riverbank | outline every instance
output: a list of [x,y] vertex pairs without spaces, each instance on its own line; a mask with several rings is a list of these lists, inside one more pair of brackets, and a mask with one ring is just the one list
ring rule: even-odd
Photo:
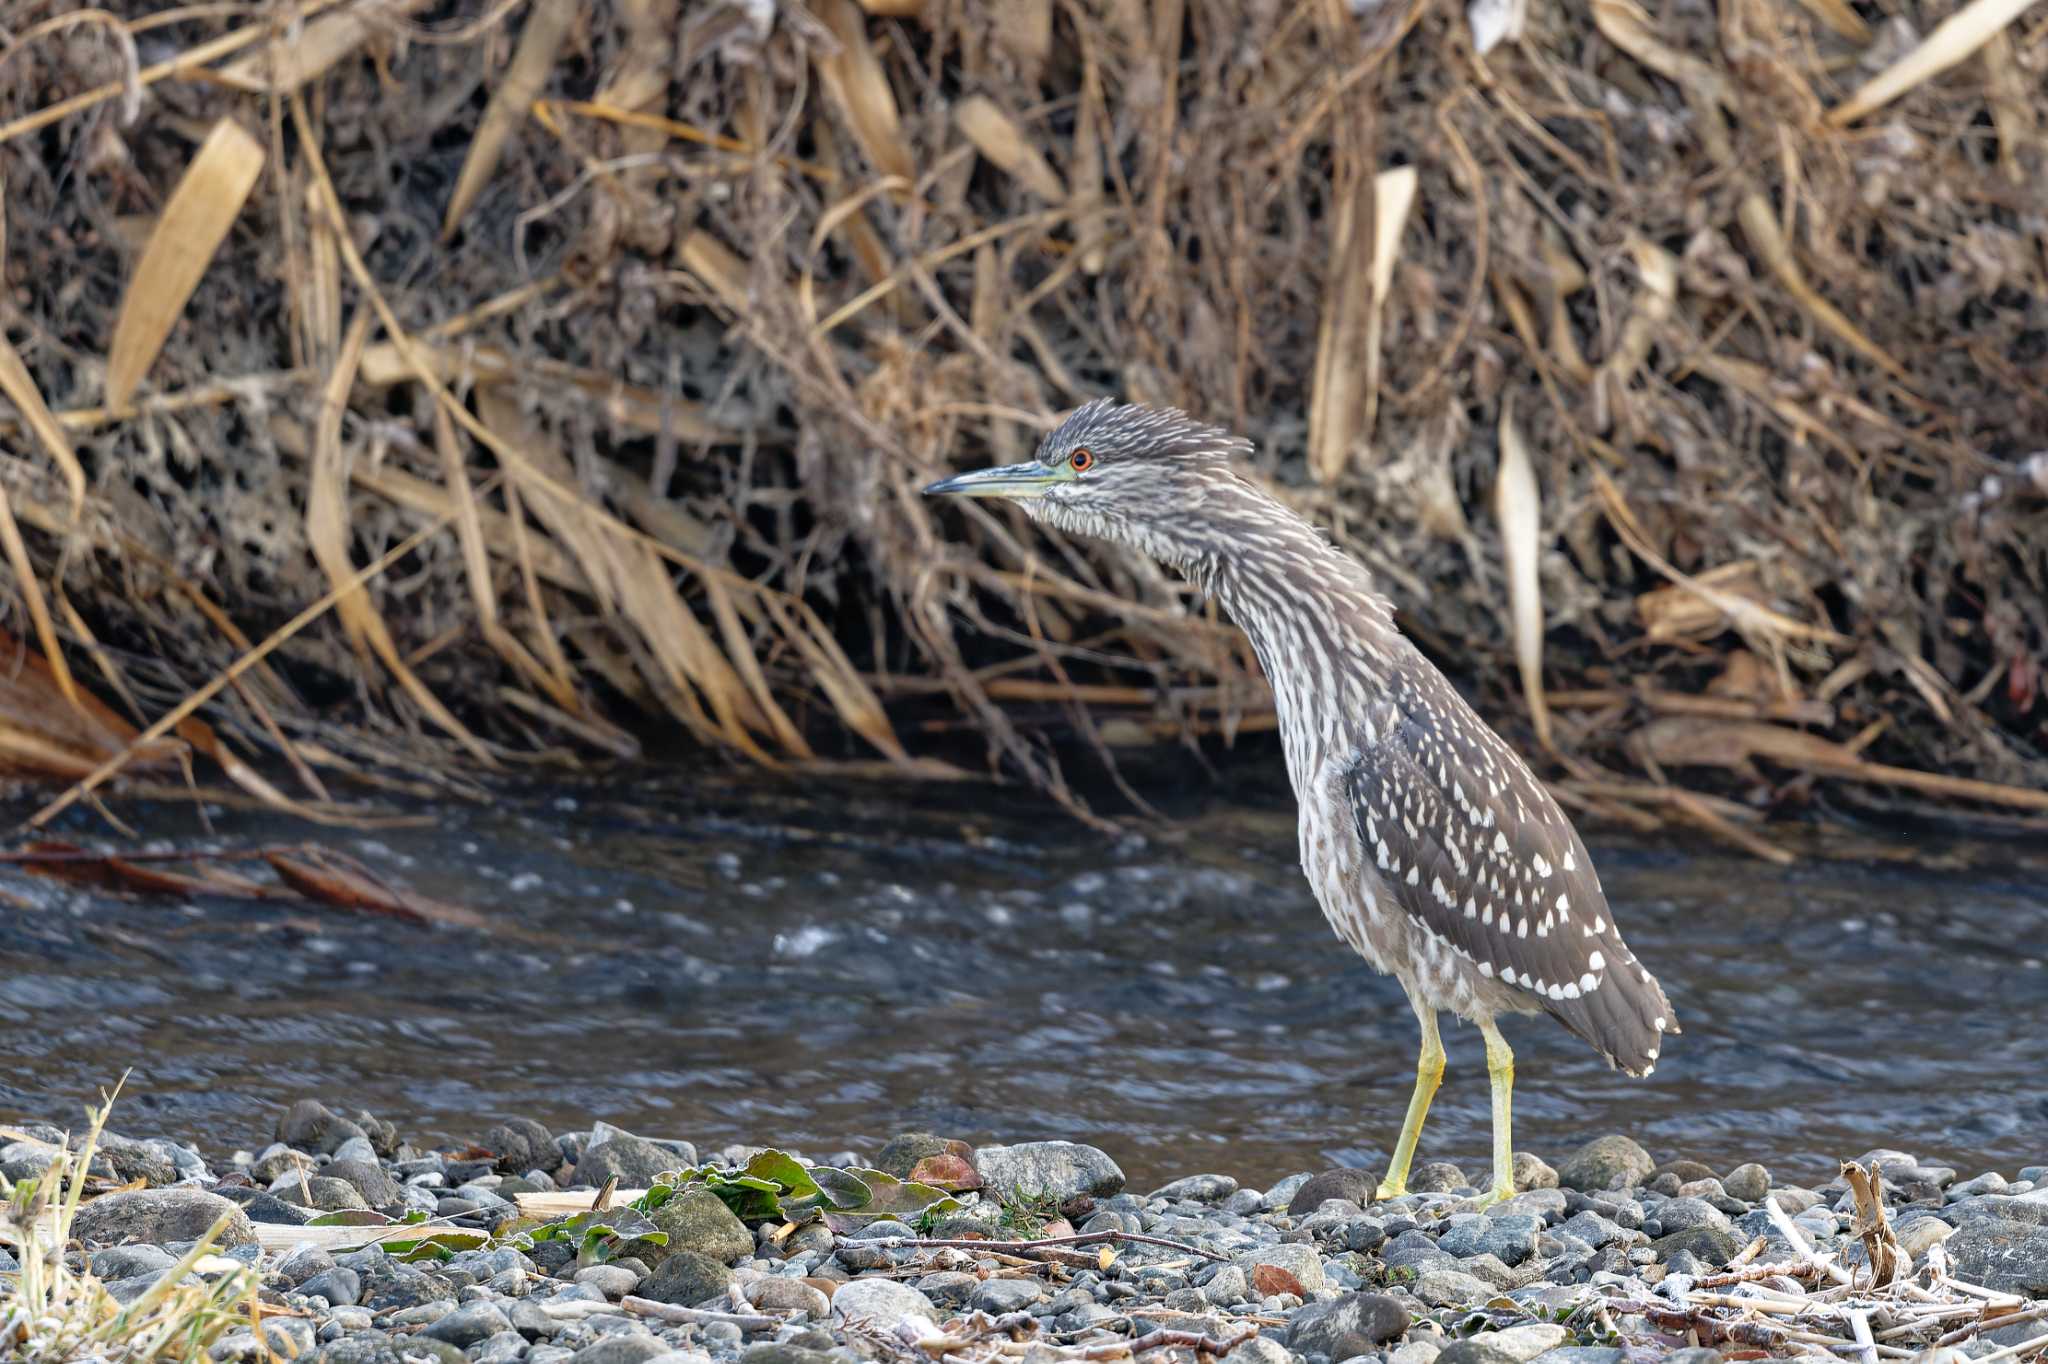
[[[1909,1357],[1946,1339],[1967,1358],[2034,1358],[2047,1342],[2048,1256],[2048,1166],[1968,1174],[1906,1152],[1860,1152],[1883,1197],[1860,1205],[1848,1176],[1815,1188],[1786,1184],[1756,1162],[1719,1170],[1609,1134],[1551,1160],[1521,1154],[1515,1199],[1475,1212],[1469,1173],[1439,1162],[1418,1167],[1405,1197],[1374,1203],[1372,1171],[1303,1171],[1255,1189],[1225,1173],[1194,1170],[1158,1189],[1129,1189],[1112,1153],[1064,1141],[970,1147],[928,1134],[904,1134],[875,1152],[820,1153],[817,1165],[595,1127],[561,1134],[524,1119],[491,1125],[464,1149],[420,1150],[387,1123],[302,1101],[280,1116],[272,1145],[211,1164],[178,1141],[103,1135],[93,1162],[94,1188],[70,1227],[73,1269],[92,1273],[118,1303],[143,1301],[212,1228],[217,1244],[185,1276],[200,1285],[239,1275],[276,1358],[330,1364],[725,1364],[850,1364],[859,1359],[1057,1360],[1226,1355],[1235,1363],[1618,1364],[1704,1346],[1780,1356],[1866,1340],[1868,1359]],[[62,1133],[31,1123],[0,1131],[0,1174],[19,1182],[45,1172]],[[266,1359],[244,1310],[209,1346],[215,1361]],[[561,1223],[607,1189],[607,1211]]]

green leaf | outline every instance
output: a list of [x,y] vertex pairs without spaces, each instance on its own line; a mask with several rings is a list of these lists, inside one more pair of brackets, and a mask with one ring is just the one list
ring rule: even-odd
[[871,1222],[886,1218],[912,1223],[931,1215],[960,1210],[961,1201],[944,1191],[923,1184],[902,1180],[878,1170],[856,1169],[844,1172],[856,1178],[871,1190],[871,1198],[855,1212],[827,1211],[825,1222],[836,1232],[850,1231]]
[[342,1209],[325,1213],[312,1218],[305,1226],[345,1226],[378,1227],[394,1225],[392,1219],[381,1213],[367,1209]]
[[779,1150],[770,1149],[759,1152],[749,1160],[738,1180],[753,1179],[770,1181],[781,1189],[798,1198],[815,1196],[820,1190],[811,1173],[792,1156]]
[[832,1167],[817,1167],[811,1172],[825,1206],[833,1211],[850,1212],[867,1207],[874,1199],[874,1188],[856,1173]]
[[388,1255],[405,1262],[428,1260],[443,1261],[460,1251],[488,1248],[492,1239],[489,1234],[479,1230],[459,1228],[450,1228],[432,1232],[415,1239],[386,1240],[379,1242]]

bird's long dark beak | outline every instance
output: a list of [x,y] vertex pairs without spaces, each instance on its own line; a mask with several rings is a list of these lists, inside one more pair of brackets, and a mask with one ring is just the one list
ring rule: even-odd
[[1018,499],[1039,496],[1048,488],[1062,481],[1062,474],[1034,460],[1012,465],[994,467],[965,473],[933,483],[923,489],[925,495],[954,494],[973,497]]

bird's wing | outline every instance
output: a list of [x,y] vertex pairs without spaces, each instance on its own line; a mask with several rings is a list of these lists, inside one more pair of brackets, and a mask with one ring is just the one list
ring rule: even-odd
[[1433,671],[1375,703],[1356,756],[1344,774],[1344,790],[1370,865],[1435,948],[1470,960],[1481,975],[1514,987],[1602,1052],[1611,1063],[1638,1074],[1652,1069],[1673,1014],[1658,985],[1623,943],[1586,850],[1560,808],[1522,763]]

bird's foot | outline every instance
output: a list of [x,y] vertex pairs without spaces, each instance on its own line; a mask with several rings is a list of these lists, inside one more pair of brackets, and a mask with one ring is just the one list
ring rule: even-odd
[[1404,1181],[1396,1181],[1389,1179],[1383,1179],[1376,1189],[1374,1197],[1374,1202],[1382,1202],[1401,1197],[1407,1193]]
[[1498,1181],[1474,1202],[1475,1210],[1482,1210],[1515,1197],[1517,1192],[1511,1181],[1504,1183]]

